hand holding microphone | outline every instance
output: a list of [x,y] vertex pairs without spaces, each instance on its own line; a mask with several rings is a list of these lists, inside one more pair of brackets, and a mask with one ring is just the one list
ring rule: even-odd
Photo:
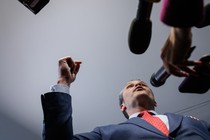
[[163,65],[168,73],[172,74],[179,77],[185,77],[190,75],[188,74],[195,74],[195,71],[189,68],[188,66],[200,65],[200,61],[191,61],[187,60],[188,56],[189,56],[189,52],[191,48],[192,38],[191,28],[178,28],[172,27],[168,38],[165,43],[163,47],[162,46],[161,58],[163,62]]
[[[168,72],[167,71],[164,66],[164,64],[157,72],[152,74],[150,81],[150,82],[154,87],[158,87],[163,85],[171,74],[172,73]],[[196,46],[194,46],[190,48],[186,56],[186,61],[190,56],[193,51],[194,51],[195,47]],[[194,62],[192,61],[194,63],[201,63],[198,61],[196,62],[195,60]],[[189,71],[193,71],[194,74],[197,73],[193,70],[191,70]],[[178,72],[183,73],[181,70]],[[188,65],[184,66],[187,67],[187,66]]]
[[[202,62],[202,65],[196,66],[195,65],[193,69],[196,71],[197,75],[196,76],[192,75],[189,76],[185,78],[179,86],[178,88],[181,93],[191,93],[202,94],[207,92],[210,88],[210,55],[208,54],[204,55],[198,60]],[[152,75],[150,81],[153,86],[157,87],[161,86],[165,83],[167,79],[170,75],[165,69],[163,66],[157,71],[157,72]],[[196,47],[191,47],[191,49],[187,57],[189,57],[192,52],[195,48]]]
[[192,41],[192,36],[191,29],[192,27],[197,25],[202,22],[204,16],[204,12],[203,0],[163,0],[163,3],[161,11],[160,20],[165,24],[169,26],[171,26],[171,31],[168,38],[165,43],[162,49],[161,56],[164,66],[165,67],[167,72],[179,77],[183,76],[187,76],[194,73],[194,71],[185,66],[181,66],[184,65],[197,65],[197,61],[186,61],[186,56],[190,48]]
[[153,2],[158,2],[161,0],[139,0],[139,3],[136,18],[132,21],[129,32],[128,41],[129,48],[132,53],[136,54],[140,54],[144,53],[147,49],[150,43],[152,31],[152,23],[150,19],[151,12],[153,4]]

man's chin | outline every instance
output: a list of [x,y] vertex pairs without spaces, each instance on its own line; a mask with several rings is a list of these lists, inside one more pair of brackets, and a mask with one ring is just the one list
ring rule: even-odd
[[154,106],[154,99],[149,96],[150,95],[144,94],[139,94],[136,99],[138,103],[138,105],[143,106]]

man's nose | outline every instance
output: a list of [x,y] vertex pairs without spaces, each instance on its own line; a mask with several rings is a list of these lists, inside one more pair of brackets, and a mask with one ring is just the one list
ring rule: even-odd
[[143,85],[141,83],[137,83],[136,82],[135,87],[141,87]]

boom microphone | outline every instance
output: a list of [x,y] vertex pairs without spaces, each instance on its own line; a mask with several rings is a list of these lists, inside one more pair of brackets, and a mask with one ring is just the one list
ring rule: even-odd
[[152,2],[148,2],[145,0],[139,0],[139,3],[136,18],[132,21],[129,32],[128,41],[130,51],[135,54],[140,54],[144,53],[147,49],[150,43],[151,37],[152,27],[152,23],[150,19],[151,12],[153,4]]
[[163,0],[161,9],[160,18],[160,19],[164,24],[175,27],[191,27],[199,24],[203,18],[203,11],[204,9],[203,0]]

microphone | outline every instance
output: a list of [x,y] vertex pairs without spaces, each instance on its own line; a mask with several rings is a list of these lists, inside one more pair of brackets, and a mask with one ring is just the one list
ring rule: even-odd
[[191,93],[202,94],[207,92],[210,88],[210,67],[209,69],[210,61],[210,55],[203,55],[200,59],[200,61],[204,64],[200,66],[194,66],[193,70],[194,69],[197,72],[198,76],[196,76],[190,75],[190,76],[185,78],[179,86],[178,88],[181,93]]
[[150,81],[151,84],[155,87],[157,87],[162,86],[170,75],[165,69],[164,66],[161,66],[161,67],[157,72],[152,74]]
[[203,0],[163,0],[160,14],[160,20],[165,24],[169,26],[178,27],[191,27],[196,25],[201,22],[201,21],[203,17],[203,12],[204,8]]
[[207,26],[210,25],[210,3],[208,4],[204,7],[204,15],[202,21],[197,25],[195,26],[198,28],[202,28]]
[[44,7],[48,4],[50,0],[17,0],[21,3],[32,12],[35,14],[39,13],[43,7]]
[[[155,73],[153,73],[150,79],[150,83],[155,87],[159,87],[163,85],[171,74],[170,74],[165,70],[164,66],[160,66],[162,67]],[[186,59],[188,59],[193,51],[196,47],[197,46],[193,46],[193,48],[192,46],[186,56]]]
[[139,3],[136,18],[134,18],[131,24],[129,32],[128,41],[130,51],[135,54],[140,54],[144,53],[147,49],[150,43],[151,37],[152,27],[152,23],[150,19],[151,12],[153,4],[152,2],[148,2],[145,0],[139,0]]

